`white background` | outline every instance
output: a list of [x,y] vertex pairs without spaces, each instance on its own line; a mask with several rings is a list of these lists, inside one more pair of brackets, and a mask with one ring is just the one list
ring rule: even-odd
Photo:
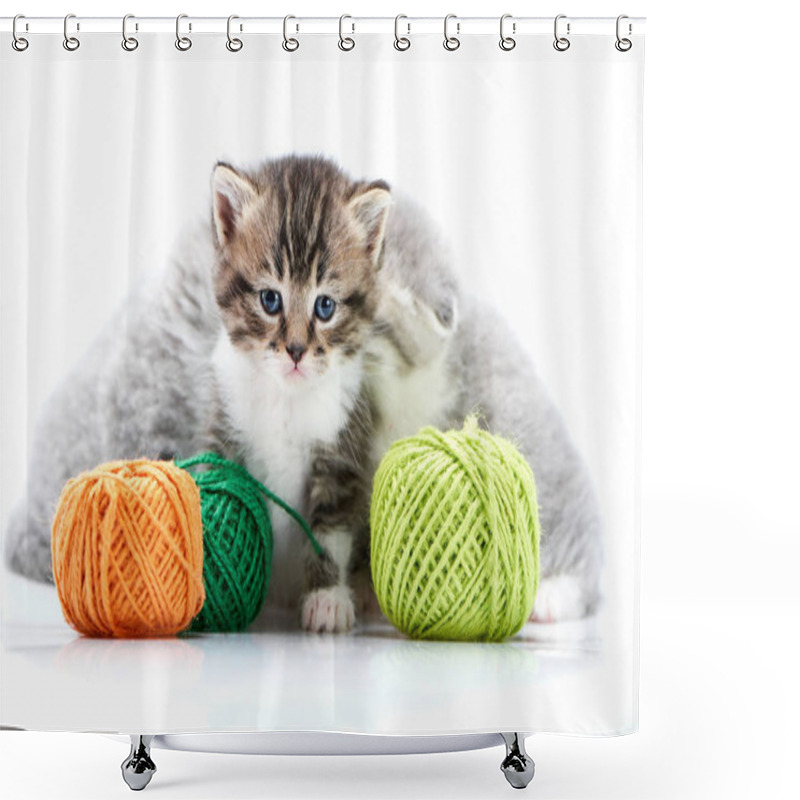
[[[285,9],[240,1],[235,9],[197,0],[191,8],[143,0],[135,7],[85,0],[79,9],[45,1],[19,11],[32,15],[120,15],[227,14],[446,14],[498,16],[502,13],[612,16],[621,13],[648,16],[645,84],[644,467],[642,549],[642,661],[640,733],[612,741],[539,736],[528,742],[539,768],[530,792],[541,798],[592,798],[793,797],[796,793],[795,761],[800,692],[792,669],[800,596],[794,577],[800,528],[789,507],[800,472],[796,454],[800,445],[798,363],[800,266],[795,232],[800,214],[796,191],[798,178],[795,34],[800,12],[790,4],[648,3],[623,8],[593,1],[512,9],[492,1],[410,4],[403,8],[351,0],[347,8],[305,0]],[[444,756],[288,759],[156,753],[159,772],[148,792],[172,798],[263,797],[506,797],[510,791],[499,773],[500,750]],[[0,762],[5,797],[110,797],[127,792],[117,770],[125,749],[116,742],[81,734],[1,733]]]

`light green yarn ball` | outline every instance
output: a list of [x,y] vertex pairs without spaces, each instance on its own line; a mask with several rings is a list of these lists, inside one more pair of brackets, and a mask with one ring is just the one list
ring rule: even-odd
[[398,629],[413,638],[500,641],[518,632],[532,611],[538,582],[540,530],[534,477],[529,465],[511,442],[480,429],[474,417],[469,417],[461,431],[442,432],[427,426],[418,435],[395,442],[385,455],[375,475],[371,506],[371,566],[374,589],[383,612]]

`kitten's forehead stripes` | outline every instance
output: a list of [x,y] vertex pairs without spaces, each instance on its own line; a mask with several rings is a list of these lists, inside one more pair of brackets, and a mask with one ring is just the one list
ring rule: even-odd
[[324,235],[324,227],[322,223],[324,216],[323,211],[327,211],[327,206],[320,202],[315,204],[314,213],[311,226],[309,230],[309,241],[313,239],[314,244],[313,247],[317,252],[324,252],[326,249]]
[[293,240],[291,227],[293,211],[293,201],[294,193],[289,185],[290,181],[290,173],[287,171],[284,176],[284,180],[281,186],[281,192],[279,201],[283,210],[283,214],[280,233],[280,244],[282,252],[287,251],[288,255],[287,260],[289,264],[293,263],[295,254],[293,246]]
[[327,260],[324,255],[320,255],[317,260],[316,279],[318,285],[322,281],[328,269],[328,264]]
[[291,257],[284,242],[279,242],[278,247],[278,251],[276,261],[280,265],[280,276],[282,281],[285,268],[288,268],[291,277],[292,271],[292,262]]
[[[307,169],[289,169],[284,172],[282,180],[276,182],[276,201],[281,213],[281,221],[278,234],[277,249],[288,266],[290,277],[297,283],[305,283],[316,270],[319,279],[320,259],[314,255],[326,251],[325,223],[331,212],[331,176],[320,177],[309,173]],[[322,274],[326,270],[323,263]]]
[[282,260],[280,258],[272,259],[264,258],[262,261],[262,269],[270,274],[275,274],[279,280],[283,280],[284,273]]
[[314,274],[316,278],[316,282],[319,283],[324,275],[326,269],[322,266],[323,258],[323,254],[320,249],[316,249],[311,253],[310,264],[310,274]]

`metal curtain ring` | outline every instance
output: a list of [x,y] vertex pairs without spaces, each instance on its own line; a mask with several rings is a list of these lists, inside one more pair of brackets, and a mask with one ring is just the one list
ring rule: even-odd
[[[343,24],[345,19],[352,19],[351,15],[345,14],[339,18],[339,40],[338,45],[341,50],[346,51],[352,50],[355,46],[355,42],[353,38],[343,36]],[[352,22],[352,31],[355,32],[355,24]]]
[[[180,26],[181,19],[188,19],[188,14],[179,14],[176,19],[176,38],[175,45],[177,49],[184,52],[188,50],[192,47],[192,41],[189,37],[181,35]],[[191,30],[191,25],[188,29]]]
[[[504,29],[505,20],[513,18],[511,14],[503,14],[500,20],[500,37],[499,46],[502,50],[507,51],[513,50],[516,45],[516,40],[509,36],[505,36]],[[515,33],[515,23],[512,28]]]
[[226,34],[227,35],[226,48],[231,52],[237,52],[241,50],[243,46],[242,39],[231,36],[231,25],[232,21],[240,18],[236,15],[232,15],[228,17],[227,23]]
[[70,19],[74,19],[77,15],[69,13],[64,17],[64,34],[63,47],[70,52],[77,50],[80,45],[80,42],[78,38],[69,35],[68,28],[68,23]]
[[139,45],[138,39],[127,35],[127,23],[129,19],[133,19],[135,15],[127,14],[123,17],[122,26],[122,40],[121,45],[123,49],[129,52],[135,51]]
[[[559,21],[568,17],[564,14],[560,14],[555,17],[554,24],[554,41],[553,45],[556,50],[563,52],[569,49],[571,43],[568,38],[559,35]],[[566,28],[567,36],[570,32],[570,24],[568,21]]]
[[17,24],[19,19],[25,19],[24,15],[18,14],[13,18],[12,29],[12,46],[15,51],[22,52],[28,48],[29,44],[27,39],[18,35],[17,30]]
[[[618,51],[625,52],[629,51],[632,47],[632,41],[628,38],[622,38],[620,34],[621,20],[630,18],[626,15],[621,15],[617,17],[616,24],[616,39],[615,46]],[[632,29],[631,25],[629,23],[629,34],[631,33]]]
[[[399,34],[399,21],[402,19],[407,19],[406,15],[402,14],[395,17],[394,33],[395,37],[394,46],[398,51],[405,51],[409,49],[411,45],[411,42],[408,36],[402,37]],[[410,23],[407,23],[407,33],[410,34]]]
[[288,24],[289,20],[297,19],[292,15],[288,15],[284,18],[283,27],[283,37],[282,48],[288,52],[295,52],[299,47],[299,42],[297,38],[292,37],[288,37]]
[[[458,18],[455,14],[448,14],[444,20],[444,38],[443,45],[445,49],[451,52],[457,50],[460,46],[460,40],[455,36],[449,36],[448,30],[449,20]],[[460,24],[457,22],[456,33],[460,32]]]

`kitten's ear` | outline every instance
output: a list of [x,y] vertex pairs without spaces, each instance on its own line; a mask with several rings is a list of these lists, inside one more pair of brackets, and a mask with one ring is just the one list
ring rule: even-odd
[[248,178],[240,174],[227,164],[217,163],[212,176],[213,216],[215,230],[218,243],[223,246],[228,244],[235,235],[247,206],[255,200],[257,195],[257,189]]
[[350,201],[349,208],[358,222],[364,230],[368,250],[374,265],[378,266],[382,249],[386,224],[391,204],[391,196],[388,185],[382,181],[376,181],[368,185]]

